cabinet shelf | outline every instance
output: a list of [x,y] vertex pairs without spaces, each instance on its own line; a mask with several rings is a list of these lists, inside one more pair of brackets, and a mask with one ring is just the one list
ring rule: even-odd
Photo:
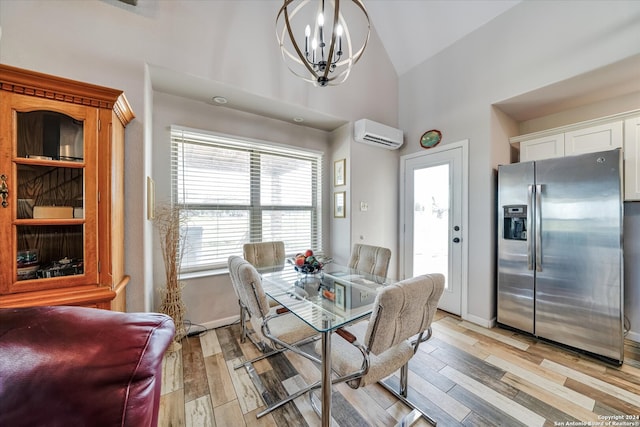
[[17,219],[14,221],[14,225],[19,226],[61,226],[78,225],[82,225],[86,222],[83,218],[65,219],[55,219],[40,218],[36,219]]
[[14,163],[21,165],[32,166],[42,166],[60,168],[77,168],[79,169],[85,167],[85,163],[82,161],[54,160],[30,158],[22,157],[18,157],[14,159]]

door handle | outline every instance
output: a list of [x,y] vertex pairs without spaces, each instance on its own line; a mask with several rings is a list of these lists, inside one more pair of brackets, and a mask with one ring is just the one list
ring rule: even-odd
[[453,241],[454,243],[458,243],[460,242],[460,238],[456,237],[454,239],[453,237]]
[[1,182],[0,189],[0,193],[2,200],[2,207],[4,208],[8,207],[9,204],[7,200],[9,194],[9,190],[7,184],[6,185],[7,176],[3,173],[0,177]]
[[539,272],[543,271],[542,260],[542,251],[541,232],[542,234],[541,226],[542,222],[541,217],[541,204],[542,184],[536,185],[535,204],[536,202],[535,211],[535,254],[536,270]]
[[527,266],[528,270],[533,270],[533,260],[532,247],[533,249],[532,240],[533,236],[530,232],[532,223],[532,219],[531,217],[534,213],[533,205],[534,185],[528,185],[527,202],[527,216],[526,220],[527,222],[526,226],[528,231],[527,232]]

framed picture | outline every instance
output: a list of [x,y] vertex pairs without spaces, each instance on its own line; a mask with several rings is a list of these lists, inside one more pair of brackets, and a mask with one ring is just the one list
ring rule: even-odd
[[345,309],[345,286],[342,284],[335,282],[334,285],[334,293],[335,297],[334,298],[335,306],[340,309],[343,310]]
[[346,184],[346,159],[342,159],[334,162],[334,186],[341,186]]
[[334,218],[345,218],[345,210],[346,196],[346,192],[335,192],[334,195]]

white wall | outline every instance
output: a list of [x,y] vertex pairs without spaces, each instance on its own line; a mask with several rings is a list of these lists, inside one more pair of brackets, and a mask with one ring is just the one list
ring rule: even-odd
[[[346,182],[344,186],[335,187],[331,178],[331,206],[333,210],[333,193],[346,191],[346,218],[331,218],[331,253],[335,261],[344,265],[348,263],[353,244],[358,243],[386,247],[392,251],[388,272],[389,277],[398,278],[398,206],[399,192],[398,170],[399,160],[398,151],[380,148],[355,142],[353,135],[353,121],[342,126],[331,134],[332,154],[331,165],[337,160],[346,159]],[[369,205],[366,211],[360,210],[362,201]]]
[[[331,141],[332,157],[328,161],[330,172],[329,194],[330,202],[330,223],[330,253],[336,263],[344,265],[348,264],[351,245],[351,207],[349,203],[351,192],[351,162],[350,149],[353,138],[353,123],[347,123],[332,132],[330,137]],[[334,218],[333,214],[334,208],[334,192],[346,191],[345,212],[345,218]],[[345,185],[341,186],[334,186],[333,170],[334,162],[345,158]]]
[[[409,141],[416,141],[424,131],[434,128],[443,131],[443,144],[467,138],[470,140],[469,257],[468,312],[462,315],[490,324],[495,316],[495,186],[494,169],[510,157],[510,147],[504,129],[496,130],[493,126],[509,128],[512,133],[517,127],[491,108],[492,104],[569,78],[640,53],[640,2],[612,2],[598,1],[578,2],[522,2],[475,32],[400,77],[399,124],[406,132]],[[403,155],[419,150],[418,145],[409,143],[401,150]],[[640,329],[640,318],[633,319],[636,329]]]
[[[146,176],[153,175],[156,179],[164,170],[149,160],[150,153],[156,154],[156,145],[164,143],[162,134],[152,134],[150,121],[153,96],[146,63],[239,87],[246,91],[348,120],[365,117],[391,124],[397,121],[397,76],[375,32],[371,36],[366,52],[345,83],[338,87],[316,88],[291,74],[283,63],[275,36],[275,17],[282,2],[278,0],[157,1],[140,0],[135,7],[116,1],[29,0],[25,1],[0,1],[0,62],[10,65],[124,90],[137,117],[126,129],[125,170],[125,228],[126,272],[132,276],[127,291],[128,311],[152,310],[155,282],[147,263],[140,263],[140,254],[152,255],[152,229],[146,219]],[[243,135],[245,124],[236,120],[228,133]]]
[[[399,171],[399,158],[398,151],[385,149],[359,143],[353,142],[351,146],[350,163],[350,171],[351,193],[349,199],[348,213],[351,218],[351,244],[359,243],[390,248],[392,253],[388,271],[388,277],[398,278],[398,264],[399,244],[398,239]],[[361,202],[368,204],[368,211],[360,211]]]

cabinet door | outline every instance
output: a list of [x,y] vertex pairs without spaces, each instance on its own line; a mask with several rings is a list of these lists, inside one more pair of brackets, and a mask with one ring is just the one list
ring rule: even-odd
[[564,134],[559,134],[523,141],[520,144],[520,162],[559,157],[563,157],[565,154],[565,145]]
[[4,265],[0,286],[0,294],[60,288],[97,283],[97,154],[98,109],[90,107],[17,94],[2,94],[2,169],[1,174],[6,176],[8,192],[7,206],[1,207],[2,233],[10,243],[0,248],[0,258]]
[[565,155],[576,155],[613,149],[622,147],[623,139],[623,125],[622,121],[610,123],[591,127],[565,133]]
[[625,200],[630,201],[635,201],[640,200],[640,117],[625,119],[624,126],[624,188]]

